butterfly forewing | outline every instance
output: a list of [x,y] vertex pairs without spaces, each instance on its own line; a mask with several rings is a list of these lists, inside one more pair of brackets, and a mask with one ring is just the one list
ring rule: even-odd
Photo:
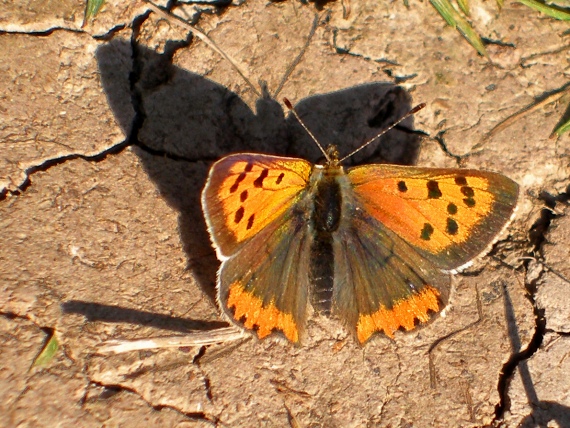
[[355,197],[362,209],[414,247],[441,269],[452,270],[461,267],[484,251],[508,223],[516,207],[518,195],[518,185],[505,176],[490,172],[473,170],[417,168],[388,165],[367,165],[349,170],[348,175],[352,184]]
[[202,203],[210,234],[220,257],[228,257],[250,239],[290,209],[306,186],[311,172],[311,164],[303,160],[265,155],[249,154],[236,154],[223,158],[212,166],[207,182],[202,194]]

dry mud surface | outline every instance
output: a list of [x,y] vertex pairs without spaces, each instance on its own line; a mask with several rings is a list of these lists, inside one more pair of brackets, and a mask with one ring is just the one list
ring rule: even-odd
[[[570,296],[569,135],[549,140],[550,133],[566,112],[568,99],[548,102],[489,134],[497,124],[565,88],[570,75],[568,56],[570,37],[567,26],[509,1],[499,14],[490,3],[473,2],[472,19],[487,41],[490,60],[477,55],[455,30],[446,25],[428,2],[353,1],[347,18],[340,3],[328,3],[323,10],[297,2],[271,3],[253,0],[219,9],[205,5],[179,7],[175,12],[194,21],[257,82],[265,81],[270,96],[260,100],[224,59],[182,29],[152,14],[144,3],[109,1],[94,21],[81,29],[82,3],[69,1],[8,3],[0,10],[0,195],[0,426],[47,426],[232,426],[353,427],[368,426],[570,426]],[[453,306],[427,326],[389,339],[379,335],[362,348],[335,322],[320,318],[309,323],[307,340],[299,348],[277,340],[130,352],[114,355],[97,353],[103,340],[182,335],[190,330],[208,331],[225,326],[213,299],[217,264],[205,227],[198,199],[210,164],[222,155],[238,151],[285,153],[315,161],[320,155],[284,112],[283,95],[296,104],[319,139],[348,152],[417,102],[428,103],[412,120],[416,135],[396,130],[353,160],[486,169],[501,172],[521,184],[521,199],[517,217],[489,255],[455,278]],[[274,95],[288,67],[304,45],[317,12],[320,16],[314,37],[278,95]],[[47,366],[31,367],[48,338],[56,335],[61,348]],[[431,351],[434,367],[430,381],[429,346],[458,330]],[[477,301],[483,310],[478,323]]]

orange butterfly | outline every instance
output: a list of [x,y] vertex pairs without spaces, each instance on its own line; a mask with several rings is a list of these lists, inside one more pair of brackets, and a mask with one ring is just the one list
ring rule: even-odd
[[[319,144],[326,158],[325,165],[315,165],[301,159],[258,154],[235,154],[223,158],[212,166],[202,196],[202,204],[209,232],[221,263],[217,284],[219,305],[234,323],[256,331],[259,339],[278,331],[292,342],[299,342],[311,305],[316,311],[338,317],[363,344],[376,332],[383,332],[391,338],[398,329],[412,330],[417,322],[425,322],[447,304],[450,287],[450,273],[459,270],[488,248],[508,223],[515,210],[519,189],[514,181],[497,173],[474,170],[427,168],[381,164],[343,168],[340,160],[333,145],[324,151]],[[401,119],[398,123],[424,106],[420,105]],[[287,105],[298,118],[288,100]]]

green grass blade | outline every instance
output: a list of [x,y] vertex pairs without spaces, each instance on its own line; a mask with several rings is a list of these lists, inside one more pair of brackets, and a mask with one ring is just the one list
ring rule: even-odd
[[59,344],[56,337],[55,331],[45,344],[43,348],[35,359],[33,363],[32,362],[32,367],[46,366],[53,359],[57,352],[59,348]]
[[456,17],[458,14],[449,1],[445,0],[430,0],[430,2],[435,8],[441,16],[445,19],[448,24],[454,28],[458,27],[457,26]]
[[564,133],[570,131],[570,118],[569,120],[564,123],[563,123],[554,130],[552,136],[556,135],[560,136]]
[[104,0],[87,0],[84,17],[83,26],[85,26],[89,21],[90,20],[95,17],[100,10],[103,4],[104,4]]
[[570,13],[568,12],[550,5],[547,5],[539,1],[535,0],[516,0],[527,6],[545,14],[556,19],[565,21],[570,20]]
[[457,29],[478,52],[480,55],[487,57],[486,50],[480,37],[479,36],[467,21],[453,6],[448,0],[430,0],[431,3],[450,26]]
[[469,4],[468,0],[457,0],[458,5],[465,15],[469,16],[470,14],[469,8]]

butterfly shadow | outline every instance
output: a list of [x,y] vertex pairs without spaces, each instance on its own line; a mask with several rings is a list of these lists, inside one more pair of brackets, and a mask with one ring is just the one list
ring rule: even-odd
[[[278,101],[267,95],[257,100],[254,112],[236,93],[202,76],[172,65],[169,56],[138,46],[132,61],[130,41],[113,40],[99,48],[96,53],[104,89],[116,119],[127,135],[146,172],[168,204],[178,212],[179,232],[190,270],[206,294],[214,301],[216,272],[219,266],[208,235],[201,208],[200,196],[209,168],[214,161],[230,153],[251,152],[300,157],[316,163],[323,158],[322,153],[292,115],[286,115]],[[406,90],[390,83],[375,82],[325,94],[308,97],[295,104],[298,113],[323,146],[335,144],[343,157],[411,110],[411,97]],[[391,163],[411,165],[416,162],[419,152],[421,134],[412,130],[413,117],[408,119],[347,161],[346,166],[363,163]],[[118,70],[117,64],[124,64],[124,70]],[[131,60],[134,64],[133,71],[129,71]],[[134,105],[134,121],[131,112]]]

